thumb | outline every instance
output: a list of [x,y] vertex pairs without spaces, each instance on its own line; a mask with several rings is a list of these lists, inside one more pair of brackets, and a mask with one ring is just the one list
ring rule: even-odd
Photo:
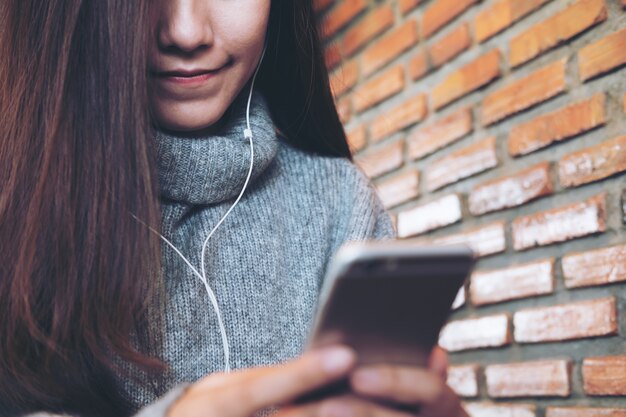
[[[334,346],[308,352],[298,358],[278,366],[253,369],[238,375],[231,373],[231,377],[243,379],[239,381],[232,381],[235,385],[239,385],[239,389],[225,391],[223,395],[233,395],[231,404],[236,404],[243,409],[233,415],[244,415],[262,408],[289,402],[303,394],[346,376],[356,364],[356,353],[351,349],[344,346]],[[245,404],[239,399],[246,398]]]

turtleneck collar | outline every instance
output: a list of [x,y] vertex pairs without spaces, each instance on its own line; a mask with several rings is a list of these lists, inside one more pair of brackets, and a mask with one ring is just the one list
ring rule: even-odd
[[[193,137],[177,135],[160,131],[156,134],[156,146],[159,174],[160,193],[163,198],[194,205],[206,205],[219,203],[236,197],[241,191],[249,170],[250,160],[250,151],[249,140],[245,138],[243,132],[246,126],[246,114],[247,94],[241,95],[234,101],[227,117],[216,133]],[[255,92],[252,99],[250,111],[250,123],[253,134],[254,156],[254,165],[249,186],[269,166],[278,151],[278,137],[271,119],[268,105],[260,94]]]

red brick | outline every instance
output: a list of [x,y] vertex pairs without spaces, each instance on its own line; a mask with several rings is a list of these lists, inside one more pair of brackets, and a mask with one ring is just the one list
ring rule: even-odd
[[426,97],[423,93],[414,96],[389,110],[381,114],[374,119],[370,126],[371,137],[373,141],[379,141],[391,134],[405,128],[422,120],[427,116],[427,106]]
[[571,187],[580,185],[603,179],[626,170],[626,136],[622,136],[606,141],[592,147],[577,151],[563,157],[559,163],[559,172],[560,182],[563,187]]
[[510,344],[511,340],[511,334],[509,326],[509,316],[505,314],[499,314],[490,316],[452,321],[445,325],[441,332],[439,339],[440,346],[450,352],[454,352],[472,349],[504,346]]
[[330,77],[330,85],[334,96],[338,97],[356,85],[359,75],[358,65],[357,65],[356,61],[348,61],[333,72]]
[[430,3],[432,4],[423,12],[422,25],[422,29],[424,37],[428,37],[437,31],[462,13],[468,8],[477,2],[479,0],[436,0]]
[[458,365],[448,367],[447,382],[448,386],[458,395],[462,397],[470,398],[478,396],[478,365]]
[[613,335],[617,334],[617,309],[615,297],[609,297],[600,299],[589,300],[547,307],[534,308],[519,311],[513,316],[515,341],[522,343],[529,343],[559,341]]
[[482,122],[483,126],[487,126],[553,97],[565,91],[566,87],[565,71],[566,67],[566,59],[561,59],[538,70],[523,78],[509,83],[505,86],[491,93],[484,99],[481,111],[482,115]]
[[536,406],[532,404],[515,404],[493,403],[482,402],[480,403],[465,403],[463,406],[469,415],[471,417],[536,417]]
[[568,397],[571,392],[570,364],[568,360],[544,360],[538,361],[492,365],[486,367],[485,372],[488,392],[490,397],[497,398],[536,397]]
[[583,133],[606,123],[605,108],[605,95],[600,93],[589,99],[572,104],[547,114],[538,117],[528,122],[513,127],[508,140],[508,151],[512,156],[524,155],[545,147],[551,144]]
[[442,82],[434,87],[432,91],[432,105],[436,110],[471,92],[490,83],[492,81],[500,76],[500,61],[501,55],[499,50],[495,49],[486,53],[447,76]]
[[466,231],[458,234],[450,235],[434,239],[432,243],[436,245],[442,245],[465,244],[471,247],[475,255],[481,257],[503,252],[506,248],[504,222],[497,222]]
[[358,164],[368,177],[373,178],[394,170],[402,166],[404,154],[403,150],[404,146],[402,141],[397,141],[372,150],[356,159]]
[[427,174],[427,190],[433,191],[447,185],[494,167],[498,165],[498,161],[496,153],[496,137],[489,137],[452,153],[434,162],[428,167]]
[[476,216],[495,211],[518,206],[543,196],[549,195],[553,193],[553,187],[549,172],[550,166],[550,162],[543,162],[536,165],[511,175],[504,177],[491,180],[474,187],[468,198],[468,204],[470,213]]
[[336,105],[337,110],[340,120],[342,124],[346,124],[350,121],[352,114],[352,103],[351,98],[347,96],[343,96],[343,97],[337,100]]
[[366,143],[366,128],[362,125],[347,132],[347,140],[350,147],[353,153],[359,151],[365,147]]
[[626,417],[626,409],[610,408],[598,408],[576,407],[547,407],[546,412],[546,417]]
[[518,66],[536,57],[542,53],[568,40],[595,25],[607,19],[607,11],[604,0],[578,0],[570,6],[526,30],[512,39],[509,44],[509,62],[512,67]]
[[321,24],[323,36],[326,38],[330,37],[345,26],[367,8],[367,0],[342,0],[335,5],[324,17]]
[[430,71],[430,67],[426,53],[424,50],[419,50],[410,60],[408,66],[411,79],[415,81],[421,78],[425,75]]
[[352,27],[348,29],[343,39],[342,44],[343,50],[346,55],[351,55],[363,46],[369,41],[377,36],[393,25],[394,19],[393,12],[390,5],[382,5],[367,14],[364,18]]
[[626,245],[619,245],[611,247],[593,250],[564,256],[562,260],[562,267],[565,286],[568,288],[574,288],[609,284],[626,281]]
[[493,4],[476,15],[474,23],[476,40],[482,42],[508,27],[516,21],[535,10],[550,0],[500,0]]
[[606,231],[606,194],[602,193],[585,201],[530,215],[516,218],[512,225],[513,245],[516,250],[520,250],[561,242],[591,234]]
[[361,112],[398,93],[404,89],[405,84],[404,71],[402,66],[395,66],[358,87],[355,91],[353,100],[356,111]]
[[407,13],[416,7],[421,3],[421,0],[399,0],[399,8],[402,14],[406,14]]
[[324,53],[325,62],[327,69],[331,70],[337,66],[342,61],[342,57],[337,44],[333,43],[325,48]]
[[581,49],[578,54],[579,75],[582,80],[585,81],[621,66],[626,63],[626,29],[622,29],[591,44]]
[[487,271],[477,271],[472,274],[469,288],[472,304],[479,306],[528,297],[550,294],[554,292],[555,285],[554,280],[554,259],[547,259],[542,261],[512,266],[502,269]]
[[446,146],[460,139],[472,131],[472,117],[470,108],[466,108],[454,112],[434,122],[423,128],[418,129],[409,136],[408,141],[408,154],[410,159],[418,159],[430,154],[441,148]]
[[584,360],[582,366],[583,384],[584,390],[587,395],[616,396],[622,396],[626,395],[626,356],[606,356],[604,357],[591,357]]
[[471,41],[468,24],[464,23],[433,44],[429,49],[429,53],[432,62],[435,67],[438,67],[451,60],[470,47]]
[[419,196],[419,184],[420,178],[419,171],[413,170],[399,174],[376,185],[379,196],[387,209],[410,200]]
[[366,76],[371,74],[391,61],[415,44],[418,40],[417,25],[415,20],[408,20],[400,26],[387,35],[379,39],[362,53],[361,57],[361,61],[363,72]]
[[455,194],[451,194],[433,201],[399,213],[398,216],[398,236],[402,238],[417,235],[458,222],[462,219],[461,204],[459,196]]

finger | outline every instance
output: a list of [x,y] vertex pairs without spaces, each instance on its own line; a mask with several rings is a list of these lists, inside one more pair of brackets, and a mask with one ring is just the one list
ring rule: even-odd
[[365,417],[415,417],[415,415],[380,405],[368,400],[359,398],[353,395],[345,395],[302,405],[284,407],[273,417],[350,417],[354,416]]
[[441,376],[443,380],[447,380],[447,369],[449,365],[448,356],[447,352],[442,348],[438,346],[435,346],[430,356],[428,364],[429,369]]
[[465,415],[458,398],[439,376],[433,372],[422,368],[393,366],[378,366],[359,369],[354,372],[351,378],[352,390],[362,395],[388,400],[403,404],[421,405],[420,416],[429,417],[451,416],[460,417]]
[[356,355],[354,351],[344,346],[328,348],[309,352],[296,359],[277,366],[248,370],[232,377],[239,383],[229,384],[228,388],[221,390],[220,401],[233,415],[248,415],[262,408],[274,405],[286,403],[305,393],[348,375],[356,363]]
[[432,404],[442,400],[446,386],[444,382],[437,374],[424,368],[386,365],[379,365],[357,369],[351,376],[350,382],[354,391],[360,394],[407,404]]

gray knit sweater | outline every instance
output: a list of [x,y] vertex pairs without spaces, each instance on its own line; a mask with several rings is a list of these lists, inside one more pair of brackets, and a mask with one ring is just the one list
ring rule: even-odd
[[[393,237],[394,233],[390,219],[369,182],[361,171],[347,159],[317,156],[291,147],[275,131],[266,103],[259,95],[254,95],[251,113],[255,155],[252,179],[241,201],[209,241],[205,257],[208,282],[215,292],[223,316],[230,345],[232,369],[280,363],[301,354],[315,309],[318,295],[328,262],[340,246],[347,241]],[[249,144],[242,134],[245,124],[244,102],[240,98],[233,106],[233,112],[217,136],[189,138],[160,134],[157,139],[162,206],[162,232],[200,271],[200,253],[203,240],[232,204],[243,186],[249,167]],[[161,417],[187,384],[196,381],[211,373],[224,370],[224,354],[216,315],[202,283],[170,247],[163,245],[163,270],[167,294],[163,354],[171,369],[162,379],[152,381],[147,388],[124,382],[128,396],[136,406],[141,417]]]

